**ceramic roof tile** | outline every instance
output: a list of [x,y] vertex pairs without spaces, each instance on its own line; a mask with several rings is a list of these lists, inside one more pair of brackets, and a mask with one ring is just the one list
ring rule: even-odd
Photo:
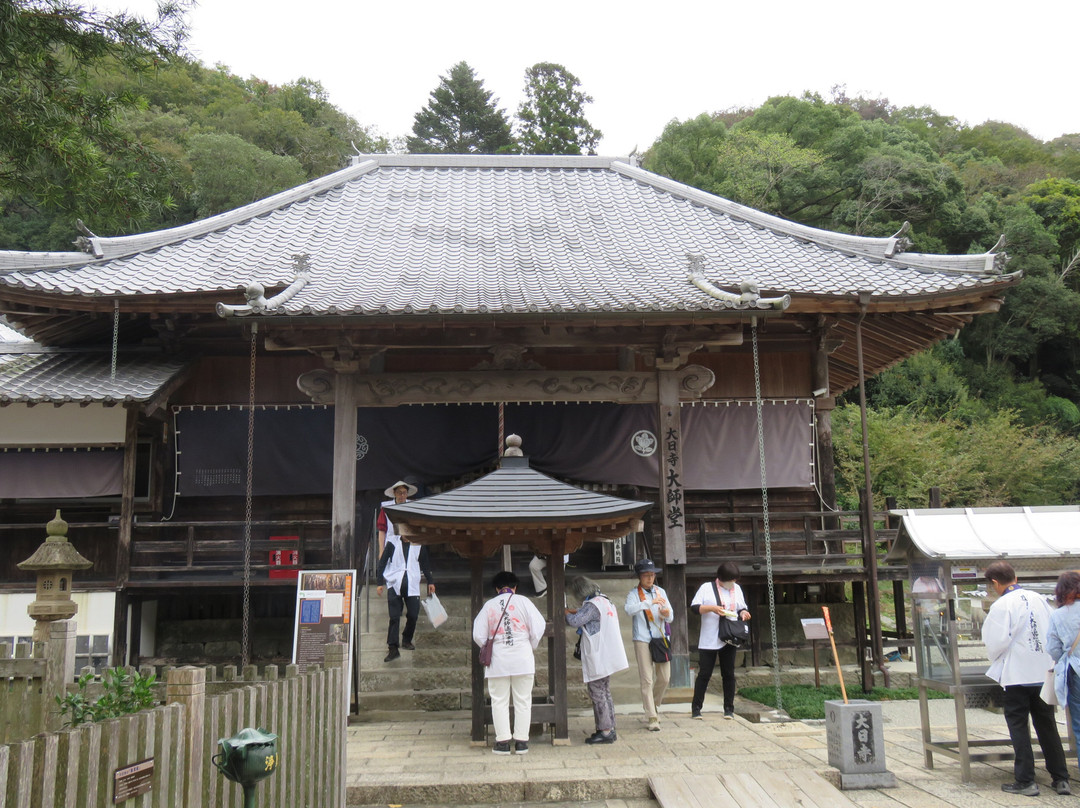
[[845,296],[867,289],[879,297],[917,296],[1001,284],[1001,255],[933,256],[903,253],[903,238],[864,238],[817,230],[781,220],[607,158],[470,157],[381,155],[362,159],[358,165],[240,209],[172,230],[113,239],[91,239],[96,257],[84,256],[77,265],[57,266],[60,254],[45,254],[33,269],[26,253],[0,255],[0,284],[61,294],[146,295],[219,290],[225,303],[243,303],[238,292],[254,279],[268,288],[286,286],[293,280],[292,255],[307,253],[311,280],[283,306],[283,313],[466,312],[716,310],[718,301],[688,281],[688,254],[701,254],[703,275],[718,288],[736,292],[742,282],[755,282],[763,293]]
[[146,402],[185,367],[184,361],[158,356],[121,357],[117,364],[116,376],[112,377],[110,358],[96,355],[27,351],[0,353],[0,405],[17,402],[36,403]]

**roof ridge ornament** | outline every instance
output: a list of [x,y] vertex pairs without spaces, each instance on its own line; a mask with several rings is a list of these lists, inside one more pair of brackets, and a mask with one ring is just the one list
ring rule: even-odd
[[889,240],[884,253],[885,258],[892,258],[899,253],[905,252],[913,246],[913,241],[907,235],[911,229],[911,225],[909,221],[905,221],[902,226]]
[[1006,235],[1002,234],[996,243],[987,253],[988,258],[987,265],[987,272],[991,273],[1004,274],[1006,265],[1009,259],[1008,254],[1003,250],[1007,243]]
[[698,289],[736,309],[772,309],[780,311],[786,310],[790,305],[792,297],[788,294],[779,297],[761,298],[758,283],[751,281],[743,281],[739,283],[740,294],[731,293],[719,288],[704,276],[704,258],[701,254],[687,253],[689,268],[688,278]]
[[274,297],[267,299],[264,294],[265,287],[257,281],[250,282],[245,289],[246,305],[231,305],[220,302],[216,305],[217,314],[222,318],[272,312],[281,307],[305,287],[310,278],[309,253],[293,254],[294,281]]

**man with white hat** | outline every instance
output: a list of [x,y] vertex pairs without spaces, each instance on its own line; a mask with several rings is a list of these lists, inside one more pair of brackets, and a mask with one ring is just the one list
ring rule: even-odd
[[[433,594],[436,588],[432,578],[427,547],[410,543],[399,536],[384,509],[380,509],[377,525],[379,548],[378,577],[384,582],[387,590],[389,616],[388,637],[388,653],[384,661],[389,662],[399,658],[399,635],[400,619],[403,612],[406,616],[405,629],[400,635],[400,647],[414,651],[413,639],[420,610],[420,573],[426,578],[428,594]],[[382,505],[401,504],[418,491],[416,486],[400,479],[384,491],[385,495],[392,498]],[[379,584],[377,593],[383,595],[384,586]]]

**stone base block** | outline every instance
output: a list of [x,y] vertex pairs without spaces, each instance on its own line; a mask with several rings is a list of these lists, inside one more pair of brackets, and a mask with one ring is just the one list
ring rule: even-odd
[[840,789],[845,790],[893,788],[897,785],[895,776],[889,771],[871,773],[851,774],[840,773]]

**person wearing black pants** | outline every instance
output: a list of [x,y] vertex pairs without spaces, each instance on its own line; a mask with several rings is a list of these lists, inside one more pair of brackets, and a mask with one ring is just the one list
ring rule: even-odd
[[1059,783],[1069,784],[1069,777],[1066,759],[1058,730],[1053,706],[1047,705],[1040,696],[1041,685],[1010,685],[1005,687],[1002,708],[1014,750],[1014,782],[1022,784],[1035,783],[1035,766],[1028,719],[1029,715],[1044,756],[1045,767],[1058,793],[1069,793],[1068,789],[1060,788]]
[[735,665],[736,647],[726,644],[722,649],[699,649],[699,668],[695,684],[692,706],[692,716],[696,718],[700,717],[706,692],[715,666],[718,661],[722,681],[724,713],[726,717],[734,716],[734,699],[736,690],[735,675]]
[[983,575],[997,595],[988,612],[982,628],[982,637],[991,664],[985,674],[1004,688],[1003,710],[1014,752],[1014,780],[1000,786],[1005,793],[1037,797],[1041,791],[1035,780],[1035,768],[1029,721],[1034,725],[1054,791],[1060,795],[1069,795],[1071,790],[1065,756],[1054,716],[1054,707],[1045,703],[1039,695],[1046,672],[1054,665],[1046,646],[1050,623],[1050,610],[1044,596],[1021,587],[1012,564],[1001,560],[990,563]]
[[724,697],[723,704],[725,719],[734,719],[734,699],[736,690],[735,673],[735,663],[736,647],[721,641],[718,634],[721,619],[749,621],[751,615],[748,610],[742,590],[738,584],[739,568],[734,562],[724,562],[717,568],[716,579],[705,583],[698,589],[691,604],[691,610],[701,618],[698,646],[699,666],[692,704],[692,718],[700,720],[705,697],[714,667],[719,662]]
[[[389,620],[387,640],[388,652],[383,662],[390,662],[400,657],[399,644],[399,627],[402,614],[406,614],[406,625],[400,640],[400,648],[415,650],[413,640],[420,608],[420,574],[427,580],[427,594],[434,594],[435,588],[430,567],[427,547],[410,543],[397,533],[385,510],[381,509],[376,523],[378,532],[380,555],[377,572],[377,578],[385,583],[376,587],[379,595],[387,591]],[[382,504],[404,504],[409,497],[417,492],[417,487],[404,481],[399,481],[385,490],[387,495],[395,499]]]

